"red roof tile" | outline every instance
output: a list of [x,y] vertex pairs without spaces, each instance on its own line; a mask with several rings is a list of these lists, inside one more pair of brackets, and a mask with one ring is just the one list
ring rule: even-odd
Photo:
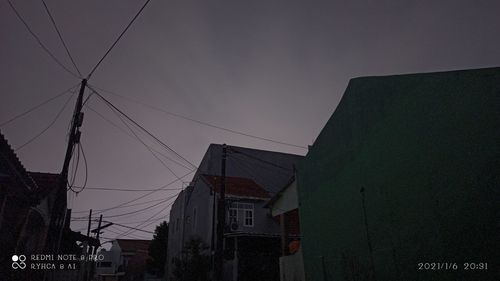
[[[253,180],[245,178],[237,177],[226,177],[226,194],[235,196],[244,197],[264,198],[265,199],[270,198],[269,193],[264,189],[255,183]],[[220,189],[221,176],[205,175],[202,176],[210,183],[210,187],[218,193]]]
[[133,252],[137,253],[138,252],[142,252],[146,251],[146,253],[148,252],[148,248],[151,241],[152,240],[147,240],[127,239],[116,239],[116,240],[120,247],[123,253],[124,252]]

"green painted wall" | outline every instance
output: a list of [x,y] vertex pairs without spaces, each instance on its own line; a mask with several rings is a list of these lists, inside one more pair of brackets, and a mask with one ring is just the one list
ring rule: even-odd
[[[334,280],[445,280],[500,280],[500,68],[422,74],[358,78],[351,80],[341,102],[298,169],[298,182],[303,250],[307,281]],[[440,262],[457,263],[458,270],[418,270],[419,262]],[[463,262],[488,262],[488,270],[478,271],[463,270]],[[363,212],[362,187],[364,188],[367,228]],[[372,243],[372,255],[368,248],[367,229]]]

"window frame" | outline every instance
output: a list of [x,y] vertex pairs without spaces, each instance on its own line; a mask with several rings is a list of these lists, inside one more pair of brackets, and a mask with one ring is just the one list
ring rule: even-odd
[[[246,227],[254,227],[255,223],[255,209],[253,203],[239,202],[232,202],[229,206],[227,214],[227,218],[229,223],[235,222],[239,225],[241,221],[241,226]],[[231,213],[236,211],[236,215]],[[251,223],[247,223],[249,219]],[[248,216],[246,215],[251,214]]]

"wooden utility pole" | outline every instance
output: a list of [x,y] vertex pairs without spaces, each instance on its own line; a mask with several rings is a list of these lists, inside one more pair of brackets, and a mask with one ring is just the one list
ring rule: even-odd
[[224,254],[224,250],[223,246],[224,242],[224,235],[226,208],[225,199],[226,177],[226,168],[227,148],[226,144],[223,144],[222,149],[221,174],[220,196],[219,200],[217,216],[217,233],[216,254],[215,258],[216,262],[215,267],[215,281],[223,281]]
[[[83,113],[81,112],[83,105],[83,97],[87,81],[86,79],[82,79],[81,85],[79,93],[75,107],[67,148],[62,170],[60,176],[59,182],[58,197],[64,198],[64,204],[66,199],[66,191],[69,166],[75,144],[79,143],[80,139],[80,133],[79,128],[81,127],[83,120]],[[66,212],[65,210],[60,228],[57,241],[56,250],[55,255],[59,253],[60,246],[66,220]],[[53,208],[56,213],[58,208]],[[61,202],[57,202],[58,200],[55,202],[61,204]]]

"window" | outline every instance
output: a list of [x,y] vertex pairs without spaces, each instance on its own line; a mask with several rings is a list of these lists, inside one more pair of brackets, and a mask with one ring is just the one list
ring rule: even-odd
[[244,226],[251,227],[253,227],[253,210],[244,210],[245,213]]
[[238,224],[242,223],[243,226],[248,227],[253,227],[254,225],[254,205],[250,203],[244,203],[234,202],[230,204],[228,214],[228,220],[230,224],[233,223],[238,223]]
[[231,208],[229,210],[229,223],[237,223],[238,219],[237,221],[237,209]]

